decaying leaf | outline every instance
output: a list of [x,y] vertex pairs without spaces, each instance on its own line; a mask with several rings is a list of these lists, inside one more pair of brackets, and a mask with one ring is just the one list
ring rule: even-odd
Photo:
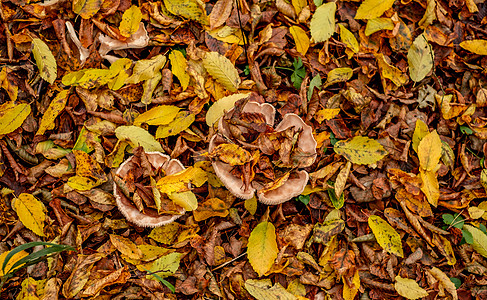
[[278,283],[272,285],[271,279],[258,280],[250,279],[245,281],[245,287],[248,292],[254,297],[258,300],[272,300],[276,299],[289,300],[294,300],[298,298],[289,292],[283,287]]
[[72,2],[72,6],[73,12],[74,12],[79,15],[84,19],[88,19],[95,15],[101,7],[103,1],[99,0],[76,0]]
[[40,39],[36,38],[32,40],[32,52],[36,61],[36,63],[39,69],[40,76],[45,80],[52,84],[53,84],[56,79],[57,75],[57,65],[56,60],[53,55],[48,46]]
[[421,298],[426,297],[429,295],[427,291],[420,287],[417,282],[412,279],[405,278],[399,277],[401,276],[397,276],[395,277],[396,283],[395,281],[394,287],[399,294],[400,295],[408,299],[414,300],[417,299]]
[[208,110],[206,114],[206,125],[211,126],[223,116],[224,112],[232,109],[237,101],[248,97],[251,95],[248,93],[239,93],[224,97],[214,103]]
[[396,255],[400,257],[404,257],[401,239],[400,235],[395,231],[393,227],[389,225],[386,221],[378,216],[372,215],[368,219],[368,223],[377,241],[382,248],[388,252]]
[[63,90],[57,94],[57,95],[51,102],[40,122],[38,131],[37,131],[36,135],[43,135],[46,130],[50,130],[54,129],[55,125],[54,120],[65,107],[70,91],[68,90]]
[[431,47],[423,34],[418,36],[414,41],[409,50],[407,57],[408,57],[409,71],[410,76],[413,81],[418,82],[425,78],[428,74],[433,68],[434,58],[434,53],[432,47]]
[[31,112],[31,108],[29,104],[17,104],[17,105],[13,102],[4,102],[0,107],[0,135],[7,134],[19,128]]
[[131,7],[124,12],[122,16],[122,20],[119,27],[120,32],[123,36],[128,37],[138,31],[142,18],[142,14],[138,6],[132,5]]

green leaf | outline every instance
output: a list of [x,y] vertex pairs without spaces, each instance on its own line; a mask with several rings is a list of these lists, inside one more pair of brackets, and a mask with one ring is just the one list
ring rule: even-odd
[[464,229],[463,231],[462,229],[462,235],[465,240],[465,242],[471,245],[474,243],[473,235],[469,232]]
[[57,76],[57,67],[56,60],[53,55],[46,43],[44,43],[41,39],[35,38],[32,41],[32,52],[40,73],[40,76],[45,80],[51,84],[53,84]]
[[311,98],[315,87],[319,89],[321,89],[320,88],[322,84],[321,76],[318,74],[312,78],[309,84],[309,87],[307,96],[308,102]]

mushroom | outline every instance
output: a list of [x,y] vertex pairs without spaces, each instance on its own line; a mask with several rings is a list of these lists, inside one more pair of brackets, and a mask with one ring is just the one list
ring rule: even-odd
[[[128,221],[132,222],[138,226],[143,227],[157,227],[171,223],[185,213],[185,209],[179,206],[176,206],[179,214],[160,214],[155,210],[150,208],[146,208],[143,213],[138,210],[132,201],[130,201],[118,187],[114,182],[114,194],[118,208]],[[171,175],[186,169],[179,160],[172,159],[167,155],[157,152],[146,152],[149,163],[156,169],[163,169],[166,175]],[[134,165],[132,161],[134,155],[120,165],[115,174],[124,177]]]
[[[304,190],[309,178],[308,172],[301,170],[293,170],[284,184],[278,188],[266,191],[263,189],[264,183],[253,180],[247,188],[241,178],[232,174],[233,166],[218,160],[213,160],[212,165],[216,174],[228,190],[237,197],[244,199],[251,199],[256,192],[259,201],[265,204],[272,205],[280,204],[289,200],[301,194]],[[290,113],[284,116],[282,120],[275,129],[277,133],[293,127],[300,132],[296,145],[302,152],[311,154],[307,159],[302,161],[298,161],[296,167],[299,168],[307,167],[314,163],[317,156],[316,151],[317,143],[313,136],[311,126],[307,125],[298,115]],[[266,103],[260,104],[255,102],[249,101],[242,110],[242,112],[257,112],[263,114],[268,125],[273,126],[275,115],[275,108],[271,105]],[[221,117],[218,124],[218,133],[211,138],[209,146],[209,152],[213,151],[214,148],[220,144],[227,143],[231,136],[228,126]],[[239,126],[239,128],[242,132],[246,132],[246,128]],[[226,114],[231,113],[231,110]]]

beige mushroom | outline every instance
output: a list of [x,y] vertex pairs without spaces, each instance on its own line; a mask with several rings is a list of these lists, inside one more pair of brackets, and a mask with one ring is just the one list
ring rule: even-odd
[[[114,183],[114,194],[118,208],[128,221],[132,222],[138,226],[143,227],[157,227],[171,223],[185,213],[185,209],[179,206],[178,214],[160,214],[155,210],[150,208],[146,208],[143,213],[139,211],[131,201],[119,190],[118,186]],[[167,155],[157,152],[146,152],[149,162],[157,169],[162,168],[166,173],[166,175],[172,175],[185,169],[179,160],[172,159]],[[135,167],[132,162],[133,156],[122,163],[115,174],[124,177],[130,169]]]
[[[264,204],[273,205],[280,204],[289,200],[301,194],[304,190],[309,178],[308,174],[305,170],[293,171],[287,181],[281,186],[273,190],[263,192],[259,191],[264,187],[263,183],[255,181],[251,181],[251,186],[246,188],[241,178],[236,176],[231,173],[233,166],[217,160],[213,160],[212,164],[216,174],[231,193],[240,198],[245,199],[251,199],[257,191],[258,200]],[[298,162],[297,167],[300,168],[307,167],[314,163],[317,156],[316,151],[317,143],[313,136],[311,126],[307,125],[298,115],[290,113],[284,116],[282,120],[275,129],[277,131],[283,131],[291,127],[301,131],[297,142],[297,146],[303,152],[309,154],[309,159]],[[255,102],[249,101],[243,109],[242,112],[258,112],[264,114],[267,124],[272,126],[274,122],[275,112],[275,108],[271,105],[266,103],[260,104]],[[211,138],[209,148],[210,153],[219,144],[228,142],[225,137],[230,138],[230,131],[226,123],[221,118],[218,124],[218,131],[220,132]],[[244,132],[246,128],[238,128]]]

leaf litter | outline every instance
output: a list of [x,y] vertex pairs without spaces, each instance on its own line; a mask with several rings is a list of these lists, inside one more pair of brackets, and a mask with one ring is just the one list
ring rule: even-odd
[[[487,295],[485,288],[487,272],[487,169],[486,88],[487,42],[485,4],[480,1],[428,1],[424,3],[369,0],[356,2],[284,1],[253,3],[246,1],[210,0],[135,2],[123,0],[78,0],[70,2],[2,2],[0,13],[2,23],[0,64],[0,215],[2,299],[59,298],[251,299],[372,299],[421,298],[484,299]],[[36,263],[33,267],[23,268],[21,258],[46,250],[39,246],[19,252],[17,246],[40,241],[72,246],[76,251],[66,251]]]

